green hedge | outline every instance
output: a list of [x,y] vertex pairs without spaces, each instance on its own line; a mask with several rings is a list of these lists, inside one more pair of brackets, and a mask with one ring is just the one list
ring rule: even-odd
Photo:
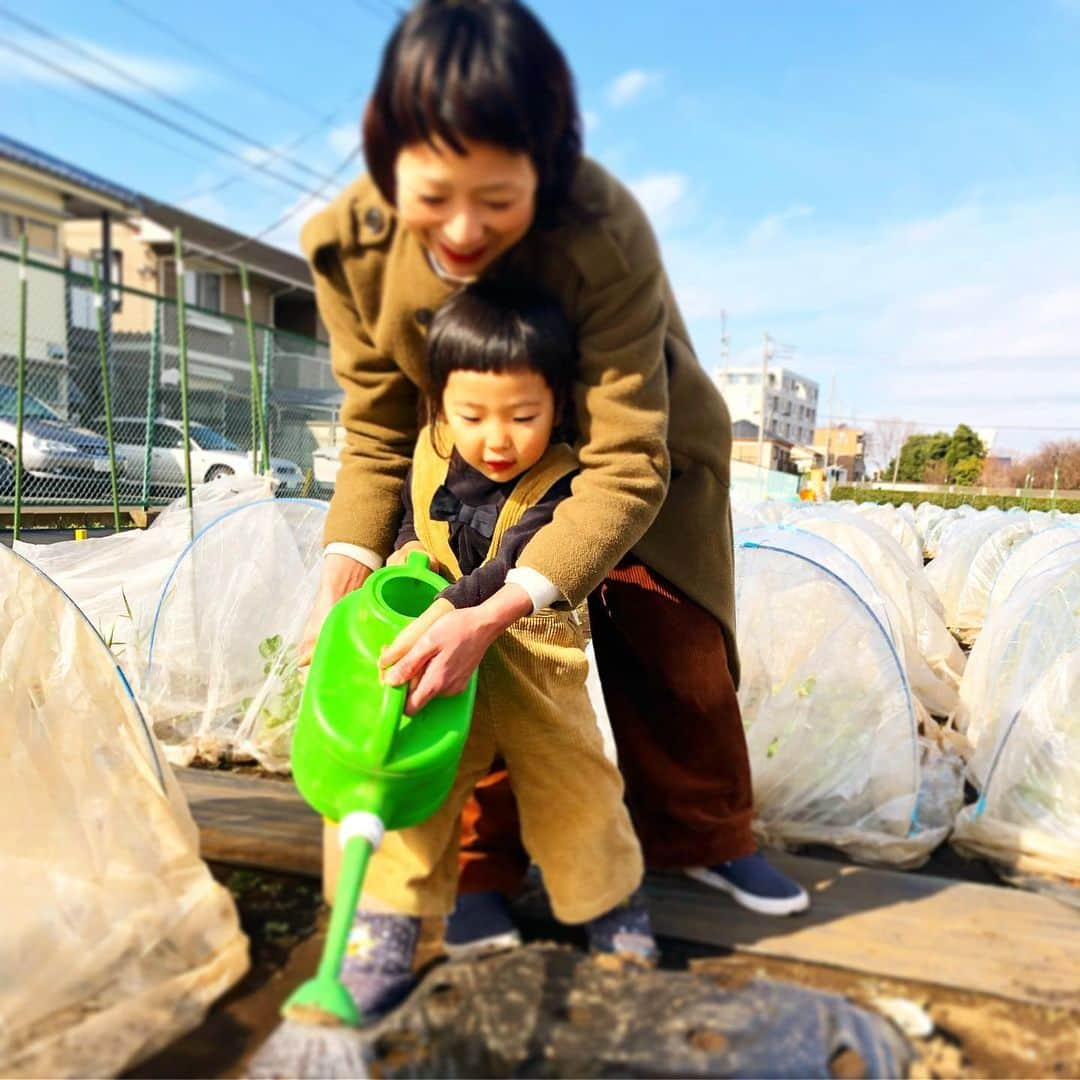
[[1049,498],[1028,498],[1012,495],[976,495],[938,492],[930,493],[884,490],[847,486],[837,486],[832,489],[831,497],[832,501],[851,500],[857,502],[868,502],[898,506],[906,503],[916,506],[923,501],[950,509],[965,504],[977,509],[984,509],[992,506],[1004,509],[1019,506],[1025,509],[1047,511],[1056,509],[1064,513],[1080,513],[1080,499],[1059,499],[1053,504]]

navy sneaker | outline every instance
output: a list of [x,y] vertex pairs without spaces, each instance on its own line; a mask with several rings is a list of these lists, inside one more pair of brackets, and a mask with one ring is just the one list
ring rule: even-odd
[[591,953],[616,955],[643,966],[654,967],[658,961],[659,953],[652,931],[649,913],[639,889],[619,905],[607,912],[587,922],[584,927]]
[[782,916],[805,911],[809,906],[809,895],[800,885],[770,865],[759,851],[740,858],[708,867],[689,868],[684,871],[689,877],[730,894],[739,905],[763,915]]
[[522,942],[520,934],[510,915],[509,905],[503,894],[497,891],[458,894],[454,910],[447,920],[444,941],[446,953],[454,958],[481,954],[519,946]]
[[377,913],[358,910],[354,917],[341,970],[341,980],[349,991],[364,1021],[375,1018],[388,1011],[405,998],[415,984],[413,965],[420,929],[420,919],[409,916]]

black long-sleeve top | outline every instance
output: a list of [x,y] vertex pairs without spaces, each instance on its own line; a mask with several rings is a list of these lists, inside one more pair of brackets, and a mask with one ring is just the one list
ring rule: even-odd
[[[505,581],[506,576],[533,535],[551,521],[556,505],[571,494],[571,480],[576,473],[569,474],[555,483],[536,504],[524,512],[520,521],[505,533],[497,553],[487,564],[481,565],[487,555],[497,518],[520,477],[501,483],[489,479],[472,467],[454,450],[449,464],[446,482],[437,491],[429,512],[433,517],[450,522],[449,542],[462,571],[462,577],[440,594],[458,608],[476,606],[495,594]],[[410,469],[402,491],[404,515],[394,546],[395,550],[419,539],[415,531]]]

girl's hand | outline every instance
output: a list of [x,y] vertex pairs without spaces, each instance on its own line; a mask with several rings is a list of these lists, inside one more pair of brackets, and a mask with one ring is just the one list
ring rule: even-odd
[[[426,631],[442,618],[455,610],[450,601],[443,599],[436,599],[429,608],[401,631],[392,643],[383,650],[380,656],[379,665],[384,672],[409,652]],[[391,686],[398,683],[391,682]]]
[[437,574],[441,572],[441,565],[431,554],[427,552],[419,541],[410,541],[389,556],[386,561],[386,565],[404,565],[409,554],[416,551],[424,553],[427,558],[430,570]]
[[411,684],[404,711],[411,716],[436,696],[454,695],[464,690],[488,648],[508,626],[532,611],[532,600],[519,585],[504,585],[492,598],[475,608],[453,609],[448,601],[435,601],[447,605],[451,610],[444,609],[429,622],[403,654],[397,650],[401,635],[383,655],[384,681],[390,685]]

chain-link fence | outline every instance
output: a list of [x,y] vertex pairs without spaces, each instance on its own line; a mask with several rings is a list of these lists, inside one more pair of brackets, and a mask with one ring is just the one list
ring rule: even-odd
[[[19,258],[0,251],[0,506],[12,506],[15,494],[17,379],[20,327],[25,336],[21,494],[23,507],[109,505],[112,498],[103,370],[107,373],[120,505],[145,508],[171,500],[184,491],[185,472],[177,301],[129,288],[112,286],[111,303],[102,303],[104,333],[100,332],[91,278],[36,262],[26,264],[26,318],[19,311]],[[266,471],[264,446],[268,447],[279,494],[329,496],[327,456],[320,460],[314,451],[334,444],[341,395],[331,373],[327,346],[319,341],[255,323],[253,360],[246,321],[187,304],[185,314],[191,483],[196,486],[222,474],[247,475]]]

